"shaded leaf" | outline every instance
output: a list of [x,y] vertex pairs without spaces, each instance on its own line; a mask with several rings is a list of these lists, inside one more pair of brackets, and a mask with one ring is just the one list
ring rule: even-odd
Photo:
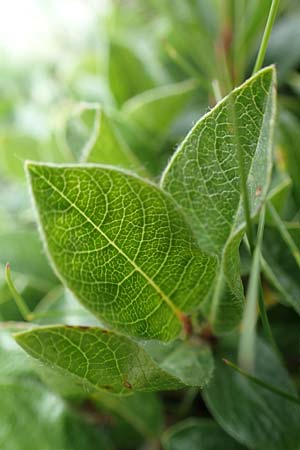
[[[287,245],[283,240],[278,230],[272,227],[267,227],[264,238],[263,255],[268,265],[265,275],[269,281],[280,294],[279,300],[284,303],[294,308],[297,313],[300,314],[300,297],[299,274],[299,268]],[[288,232],[300,250],[300,224],[287,224],[286,225]]]
[[87,447],[92,450],[98,448],[99,445],[108,450],[112,448],[103,429],[87,422],[71,411],[61,399],[41,385],[34,375],[33,368],[30,361],[25,354],[14,342],[7,331],[0,331],[0,357],[1,361],[0,382],[0,393],[1,397],[0,410],[0,444],[2,450],[51,450],[55,449],[72,450],[78,450]]
[[201,419],[191,418],[175,425],[166,431],[163,436],[163,446],[165,450],[217,450],[221,449],[240,450],[246,449],[238,443],[222,430],[216,423],[209,419]]
[[[258,386],[222,363],[221,356],[233,360],[235,349],[224,344],[218,348],[215,376],[204,392],[205,401],[213,416],[226,432],[250,449],[293,450],[299,447],[300,431],[299,427],[300,413],[299,405],[296,405],[264,388]],[[257,340],[256,345],[256,359],[254,376],[288,393],[295,395],[295,389],[289,375],[273,352],[263,341]]]

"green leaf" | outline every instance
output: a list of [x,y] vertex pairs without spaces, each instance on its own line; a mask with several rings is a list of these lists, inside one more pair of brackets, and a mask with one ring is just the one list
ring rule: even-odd
[[[213,362],[210,350],[208,348],[190,343],[171,343],[164,349],[164,345],[158,342],[150,347],[140,345],[126,337],[98,328],[59,326],[38,328],[15,335],[16,341],[32,356],[64,375],[69,376],[71,381],[82,387],[87,392],[107,391],[111,393],[127,395],[137,391],[149,391],[178,389],[188,386],[202,386],[208,382],[211,376],[213,368]],[[181,358],[185,353],[190,356]]]
[[148,438],[156,438],[162,433],[163,422],[162,403],[154,393],[137,392],[132,395],[125,397],[117,396],[106,393],[98,393],[96,399],[97,403],[105,410],[118,416],[124,420],[142,435]]
[[[271,450],[294,450],[299,448],[300,436],[299,422],[300,418],[300,407],[256,384],[229,368],[221,361],[221,357],[225,357],[232,361],[234,350],[224,344],[218,348],[215,376],[204,392],[205,401],[213,416],[223,429],[234,438],[251,449],[263,450],[267,448]],[[254,376],[288,393],[295,395],[295,389],[287,372],[272,350],[261,340],[256,341],[256,360]]]
[[164,450],[219,450],[223,449],[234,450],[246,449],[238,443],[222,430],[216,423],[209,419],[202,419],[190,418],[190,419],[180,422],[169,429],[164,433],[162,441]]
[[115,128],[111,120],[102,108],[95,108],[95,121],[92,136],[85,148],[82,155],[81,160],[86,162],[110,164],[124,168],[133,169],[141,169],[141,164],[122,138],[122,137]]
[[240,321],[244,296],[239,273],[239,259],[238,250],[245,228],[241,189],[241,180],[239,164],[239,151],[241,151],[244,162],[244,166],[252,217],[256,214],[265,198],[269,186],[272,157],[271,153],[275,106],[275,74],[273,66],[261,71],[232,92],[198,122],[182,143],[172,158],[163,175],[161,182],[162,187],[172,195],[174,199],[184,212],[197,237],[200,247],[219,257],[219,277],[210,303],[206,305],[206,313],[216,332],[230,331]]
[[[283,240],[278,230],[272,227],[267,227],[264,239],[263,255],[267,263],[267,269],[265,275],[274,288],[278,291],[280,295],[279,299],[283,304],[291,306],[300,315],[300,297],[299,274],[299,268],[287,245]],[[286,223],[286,229],[300,250],[300,224]]]
[[119,106],[127,100],[137,94],[146,90],[154,87],[154,81],[147,70],[145,65],[138,55],[135,54],[128,46],[122,45],[116,42],[112,42],[110,45],[109,62],[109,68],[108,66],[110,87],[116,101]]
[[11,264],[12,270],[29,277],[39,285],[44,285],[46,290],[55,286],[58,282],[49,265],[38,235],[36,231],[26,230],[14,230],[0,233],[0,246],[1,250],[0,257],[0,263],[4,265],[8,262]]
[[198,84],[194,79],[182,82],[165,86],[161,86],[145,92],[128,100],[122,107],[122,111],[129,120],[149,134],[153,135],[157,140],[161,134],[165,134],[172,123],[181,111]]
[[2,450],[51,450],[55,449],[72,450],[82,450],[85,445],[92,450],[96,441],[99,445],[108,450],[112,448],[107,439],[104,430],[99,427],[87,422],[69,409],[61,399],[41,385],[34,375],[31,362],[26,355],[15,343],[7,331],[1,330],[0,335],[0,358],[1,362],[0,383],[0,445]]
[[214,256],[209,256],[198,248],[196,241],[182,215],[169,196],[154,185],[130,174],[107,167],[89,165],[77,166],[56,166],[28,162],[27,169],[40,224],[50,258],[60,278],[82,303],[103,321],[116,329],[134,336],[168,341],[178,336],[184,325],[184,315],[196,309],[208,294],[215,276],[216,260]]

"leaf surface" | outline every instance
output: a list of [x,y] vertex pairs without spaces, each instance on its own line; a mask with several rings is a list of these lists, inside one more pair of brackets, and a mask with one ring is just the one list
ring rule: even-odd
[[177,209],[170,197],[154,185],[130,174],[107,167],[95,166],[57,166],[29,163],[27,169],[42,231],[51,260],[60,278],[85,306],[106,323],[118,330],[134,336],[168,341],[179,335],[183,327],[183,314],[194,311],[208,294],[215,276],[216,258],[201,251],[181,212]]
[[[34,329],[14,335],[17,341],[30,355],[66,376],[83,388],[87,392],[106,391],[110,393],[127,395],[137,391],[149,391],[178,389],[188,386],[202,386],[207,383],[211,376],[213,368],[213,362],[210,350],[205,347],[193,346],[189,343],[183,344],[189,354],[189,359],[183,358],[182,361],[174,355],[177,343],[167,344],[171,346],[172,358],[163,350],[159,355],[158,348],[148,349],[124,336],[96,328],[54,326]],[[157,342],[156,346],[163,347],[164,344]],[[195,370],[199,366],[201,370]],[[154,352],[154,357],[150,354]]]
[[221,427],[210,419],[200,419],[193,418],[180,422],[173,426],[164,433],[162,441],[164,450],[217,450],[221,449],[239,450],[246,449],[223,431]]
[[25,353],[15,343],[8,332],[0,330],[0,357],[1,361],[0,382],[0,393],[1,397],[0,408],[0,446],[2,450],[51,450],[55,449],[72,450],[81,450],[86,446],[92,450],[95,441],[103,448],[109,450],[113,449],[107,439],[106,431],[93,424],[87,422],[81,417],[70,410],[61,399],[43,386],[36,377],[30,360]]
[[161,186],[172,195],[177,204],[182,208],[197,237],[200,247],[218,256],[220,263],[219,275],[212,298],[206,310],[210,320],[217,332],[229,331],[240,321],[244,296],[239,274],[239,261],[238,250],[245,228],[241,189],[239,161],[239,150],[242,154],[252,217],[257,213],[266,195],[270,180],[275,104],[275,76],[274,67],[264,69],[233,91],[195,125],[173,156],[162,177]]
[[[267,448],[271,450],[298,450],[300,446],[300,430],[299,426],[300,414],[299,406],[255,384],[225,365],[220,358],[225,357],[233,361],[235,350],[228,343],[217,348],[216,370],[213,380],[204,391],[205,402],[215,419],[226,432],[250,449],[263,450]],[[295,395],[295,389],[289,375],[271,349],[263,341],[257,340],[256,348],[255,376],[285,392]]]

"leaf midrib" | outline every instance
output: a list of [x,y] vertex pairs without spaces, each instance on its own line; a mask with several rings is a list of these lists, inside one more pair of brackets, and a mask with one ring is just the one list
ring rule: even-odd
[[133,267],[146,280],[165,302],[176,316],[181,323],[182,321],[183,312],[171,301],[168,295],[163,292],[160,287],[156,284],[154,280],[147,275],[125,252],[98,227],[84,212],[62,192],[49,180],[45,176],[34,170],[34,166],[31,165],[30,168],[34,172],[40,177],[56,192],[65,200],[70,204],[70,206],[77,210],[86,220],[88,222],[106,239],[108,243],[116,249]]

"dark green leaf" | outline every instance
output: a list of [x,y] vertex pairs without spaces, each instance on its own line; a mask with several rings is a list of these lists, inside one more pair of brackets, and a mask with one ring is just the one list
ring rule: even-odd
[[163,436],[163,446],[165,450],[228,450],[241,450],[246,448],[238,443],[222,430],[216,423],[209,419],[200,419],[192,418],[182,422],[180,422],[167,430]]

